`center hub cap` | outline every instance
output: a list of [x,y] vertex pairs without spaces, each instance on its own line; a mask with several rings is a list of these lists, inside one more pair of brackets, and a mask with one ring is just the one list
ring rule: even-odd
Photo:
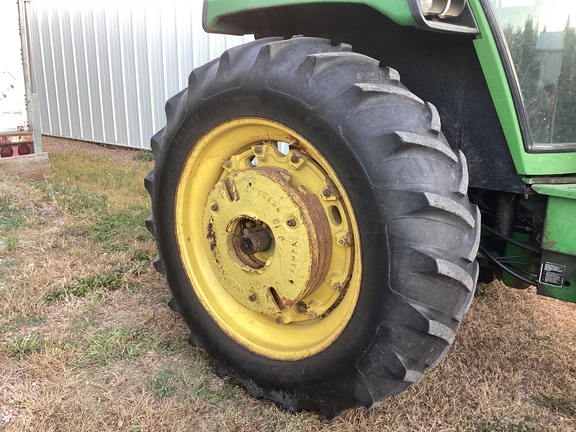
[[309,192],[302,186],[295,188],[290,185],[291,175],[285,170],[274,166],[236,171],[216,184],[209,194],[203,217],[203,224],[206,233],[205,252],[215,257],[210,262],[216,276],[226,291],[236,300],[248,309],[264,313],[276,313],[291,307],[314,291],[323,281],[330,265],[332,241],[330,227],[324,211],[317,197]]

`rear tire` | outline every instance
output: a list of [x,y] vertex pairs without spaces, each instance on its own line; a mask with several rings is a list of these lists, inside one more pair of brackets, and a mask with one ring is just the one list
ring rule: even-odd
[[[262,39],[228,50],[222,57],[191,72],[188,88],[166,103],[167,126],[151,139],[156,165],[145,182],[152,199],[153,216],[146,222],[159,247],[156,268],[165,275],[173,297],[169,305],[181,314],[191,330],[190,342],[201,347],[214,359],[217,374],[231,376],[244,384],[251,395],[276,400],[289,410],[319,409],[330,419],[349,407],[375,407],[389,395],[397,395],[422,378],[426,368],[436,366],[447,352],[472,299],[478,274],[476,259],[480,230],[479,211],[467,198],[468,178],[464,154],[449,147],[440,129],[440,120],[434,106],[419,99],[401,84],[396,70],[378,67],[378,61],[352,52],[348,45],[331,46],[327,39],[295,38],[290,40]],[[272,172],[288,173],[292,182],[300,173],[290,159],[295,153],[304,159],[313,173],[298,180],[312,198],[300,207],[314,220],[298,239],[319,238],[320,250],[307,249],[315,264],[302,283],[310,288],[285,299],[290,286],[274,286],[280,311],[273,311],[266,302],[256,305],[264,271],[234,268],[238,257],[220,241],[233,238],[233,232],[211,232],[223,216],[214,216],[224,204],[234,215],[232,202],[248,199],[243,189],[231,189],[229,201],[220,202],[218,184],[254,181],[261,196],[278,182]],[[256,201],[247,203],[241,216],[230,218],[229,227],[241,220],[267,222],[273,210]],[[284,223],[270,227],[275,246],[263,251],[262,259],[271,265],[284,259],[280,238],[286,229]],[[272,149],[283,133],[294,140],[285,159]],[[338,210],[327,204],[320,183],[329,185]],[[334,234],[339,222],[347,227],[345,240]],[[274,156],[269,162],[259,157],[259,145]],[[258,168],[242,162],[248,156],[258,158]],[[240,287],[227,280],[249,274]],[[308,271],[308,263],[298,262],[298,274]],[[326,285],[342,292],[332,297]],[[331,272],[344,268],[335,280]],[[303,301],[308,309],[297,311]],[[284,196],[293,199],[292,188]],[[282,202],[284,192],[275,195]],[[276,267],[280,275],[286,267]]]

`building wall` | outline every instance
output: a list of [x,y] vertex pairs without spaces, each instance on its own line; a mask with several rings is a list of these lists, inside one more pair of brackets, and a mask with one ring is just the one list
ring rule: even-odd
[[218,56],[227,48],[252,40],[252,36],[238,37],[206,34],[201,26],[202,0],[31,0],[30,23],[35,80],[39,97],[43,134],[52,135],[138,148],[149,148],[149,138],[165,124],[164,104],[167,99],[187,86],[187,78],[192,69]]

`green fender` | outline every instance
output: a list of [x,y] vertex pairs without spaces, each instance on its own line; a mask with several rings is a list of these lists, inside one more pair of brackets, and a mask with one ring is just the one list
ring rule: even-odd
[[269,7],[288,6],[317,3],[338,3],[361,4],[369,6],[378,11],[400,25],[407,26],[414,26],[415,22],[408,4],[407,0],[390,0],[386,1],[378,0],[204,0],[204,12],[203,21],[204,29],[208,32],[214,33],[243,34],[242,30],[230,23],[222,24],[219,18],[234,13],[255,10]]

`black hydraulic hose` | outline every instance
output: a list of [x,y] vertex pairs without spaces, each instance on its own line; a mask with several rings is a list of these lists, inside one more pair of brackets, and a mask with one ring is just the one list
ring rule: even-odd
[[482,228],[495,235],[505,240],[510,243],[515,245],[526,250],[533,252],[539,255],[543,252],[541,250],[525,244],[523,243],[506,236],[490,227],[484,224],[482,224]]
[[479,245],[479,248],[486,257],[495,263],[505,271],[515,277],[531,285],[536,285],[538,281],[533,281],[529,279],[524,277],[513,271],[503,264],[499,262],[497,258],[488,251],[483,245]]

